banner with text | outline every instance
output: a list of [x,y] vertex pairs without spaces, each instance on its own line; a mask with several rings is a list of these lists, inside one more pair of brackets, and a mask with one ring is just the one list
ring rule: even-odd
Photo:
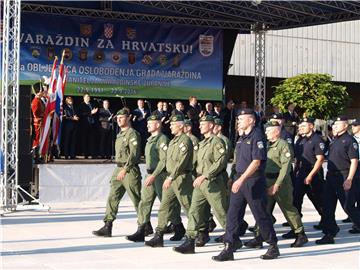
[[21,29],[21,71],[20,79],[22,84],[32,84],[42,76],[49,76],[53,60],[56,54],[60,59],[61,53],[65,49],[65,63],[69,71],[65,95],[81,95],[86,92],[94,96],[114,96],[179,99],[186,99],[191,95],[196,95],[199,99],[222,100],[223,35],[222,30],[194,27],[167,25],[100,19],[47,15],[37,15],[25,12],[22,16]]

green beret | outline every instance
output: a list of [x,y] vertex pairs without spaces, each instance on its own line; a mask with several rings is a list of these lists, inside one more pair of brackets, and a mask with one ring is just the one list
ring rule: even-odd
[[116,116],[123,115],[129,116],[129,111],[127,109],[123,108],[119,110],[116,114]]
[[202,122],[214,122],[214,117],[209,115],[204,115],[206,116],[201,117],[199,121]]
[[180,122],[184,121],[184,119],[183,115],[179,114],[176,114],[172,116],[170,120],[170,122]]
[[192,121],[189,119],[185,119],[184,122],[185,126],[186,125],[192,126]]
[[299,121],[301,122],[299,123],[309,123],[314,124],[315,120],[314,118],[309,117],[305,117]]
[[215,125],[219,125],[222,126],[224,124],[222,119],[218,118],[214,118],[214,121]]
[[280,124],[276,121],[269,121],[265,124],[265,128],[272,127],[280,127]]
[[147,121],[161,121],[161,116],[158,114],[153,114],[147,118]]

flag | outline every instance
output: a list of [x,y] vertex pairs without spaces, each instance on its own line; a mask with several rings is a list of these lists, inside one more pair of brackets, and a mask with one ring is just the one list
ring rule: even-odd
[[52,129],[53,133],[53,143],[59,145],[60,145],[60,139],[62,116],[62,108],[64,93],[66,83],[67,71],[66,66],[65,68],[63,64],[60,64],[59,71],[59,73],[57,83],[55,94],[56,98],[55,103],[55,110],[53,120],[53,124]]
[[40,147],[39,151],[40,155],[44,156],[48,151],[49,143],[50,128],[51,120],[51,113],[55,108],[55,95],[56,75],[57,61],[57,57],[55,57],[53,64],[48,91],[48,99],[47,101],[42,124],[40,139]]

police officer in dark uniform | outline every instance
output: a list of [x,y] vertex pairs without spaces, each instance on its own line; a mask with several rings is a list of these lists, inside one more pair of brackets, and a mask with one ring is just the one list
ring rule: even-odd
[[324,191],[323,226],[323,231],[324,235],[321,239],[316,240],[316,244],[331,244],[335,243],[334,238],[339,230],[335,218],[335,212],[338,199],[342,206],[356,227],[360,229],[360,209],[355,206],[356,200],[356,188],[360,180],[360,176],[355,172],[357,171],[359,155],[358,150],[358,145],[355,139],[347,132],[348,124],[348,120],[346,116],[340,116],[335,119],[333,126],[334,140],[329,144],[328,169]]
[[224,238],[225,247],[219,255],[212,257],[216,261],[225,261],[234,259],[233,252],[242,246],[241,240],[238,239],[238,235],[239,221],[244,217],[245,211],[244,204],[248,203],[256,221],[259,226],[262,239],[267,242],[270,246],[266,253],[259,258],[265,259],[276,259],[280,254],[277,244],[277,239],[272,222],[271,217],[266,209],[267,198],[264,171],[266,162],[267,154],[263,135],[260,130],[255,128],[255,116],[253,110],[249,109],[243,109],[239,111],[238,122],[238,127],[239,131],[243,131],[243,135],[239,137],[236,147],[236,178],[232,184],[230,196],[230,204],[227,215],[227,221],[225,239]]
[[[322,200],[324,181],[324,175],[322,167],[324,160],[325,144],[320,135],[314,132],[314,123],[315,119],[311,118],[304,118],[300,120],[299,129],[299,134],[301,136],[295,145],[295,174],[294,197],[294,205],[302,217],[301,210],[305,193],[313,204],[320,216],[322,216]],[[291,231],[283,236],[286,239],[295,237],[295,233]],[[319,225],[314,225],[315,229],[319,229]]]

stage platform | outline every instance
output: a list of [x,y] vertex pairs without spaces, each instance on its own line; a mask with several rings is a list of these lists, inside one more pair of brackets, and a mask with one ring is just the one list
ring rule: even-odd
[[[290,243],[294,240],[284,240],[279,237],[289,229],[279,225],[285,220],[276,206],[274,215],[277,219],[276,229],[279,239],[279,244],[281,255],[278,259],[270,261],[264,261],[259,258],[267,249],[253,250],[244,247],[234,254],[235,261],[223,262],[213,262],[210,257],[218,254],[223,246],[214,242],[214,238],[224,232],[218,227],[211,235],[211,241],[204,247],[196,249],[196,255],[184,255],[175,253],[171,248],[181,242],[168,242],[170,235],[165,235],[165,248],[155,248],[145,247],[143,243],[133,243],[126,240],[125,236],[134,232],[136,228],[136,214],[130,200],[126,199],[120,203],[118,219],[114,222],[113,238],[99,238],[92,235],[91,231],[99,228],[102,224],[105,202],[53,203],[48,204],[51,208],[50,212],[42,211],[24,211],[8,214],[1,218],[0,234],[1,240],[0,269],[8,270],[13,269],[29,270],[50,269],[267,269],[327,269],[359,269],[359,235],[351,235],[346,231],[351,228],[351,224],[343,224],[340,220],[346,217],[341,207],[337,207],[337,219],[341,230],[336,239],[336,245],[315,246],[314,241],[322,236],[321,232],[313,230],[312,226],[317,223],[319,217],[306,198],[304,205],[303,220],[310,242],[303,248],[289,248]],[[152,218],[152,224],[156,227],[158,203],[156,201]],[[253,225],[253,218],[248,209],[245,219]],[[246,241],[252,237],[252,233],[248,232],[242,239]],[[185,225],[187,220],[183,217]]]

